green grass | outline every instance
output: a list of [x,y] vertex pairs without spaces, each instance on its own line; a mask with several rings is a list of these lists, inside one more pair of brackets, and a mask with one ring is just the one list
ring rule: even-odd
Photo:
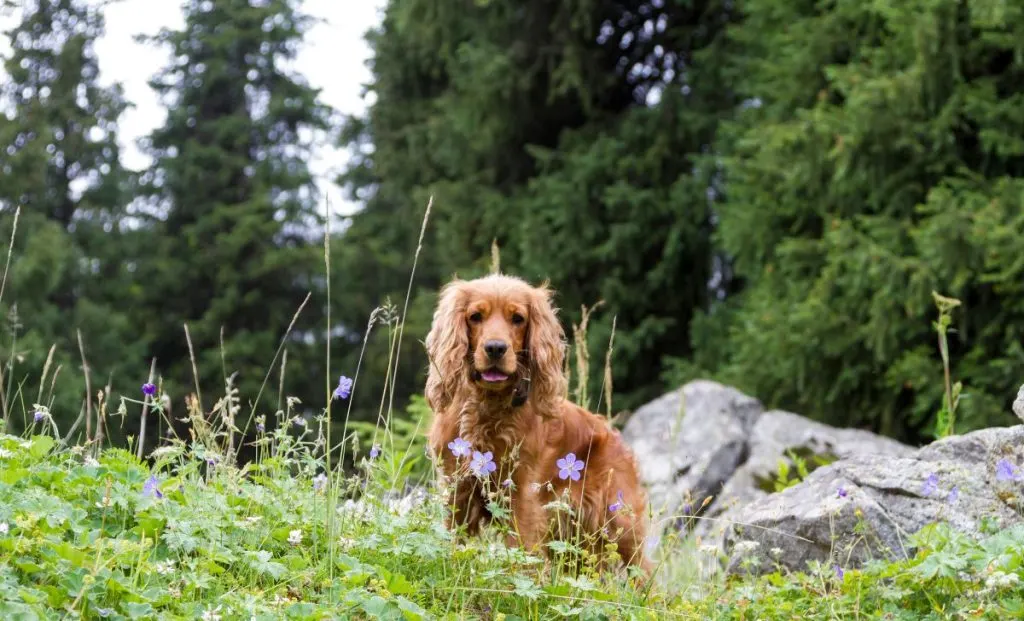
[[[738,577],[660,585],[647,593],[620,575],[601,574],[585,566],[578,574],[502,545],[497,534],[459,542],[443,526],[444,502],[428,487],[410,502],[393,493],[393,475],[402,457],[382,452],[376,459],[361,458],[361,472],[336,481],[334,488],[315,476],[324,465],[315,456],[316,439],[292,426],[262,437],[261,459],[240,469],[217,461],[215,448],[177,443],[158,448],[151,466],[139,461],[131,451],[108,447],[95,458],[79,447],[61,448],[52,435],[0,436],[0,618],[16,620],[70,618],[105,619],[557,619],[698,619],[887,618],[892,619],[1021,618],[1024,608],[1019,578],[1024,562],[1024,528],[998,530],[976,543],[938,523],[913,537],[921,552],[914,558],[900,563],[878,563],[839,575],[832,565],[794,574],[778,570],[760,578]],[[327,516],[333,511],[335,536],[328,540]],[[692,562],[692,557],[678,553],[675,562]],[[571,555],[572,544],[555,549]],[[672,575],[671,561],[659,571]]]

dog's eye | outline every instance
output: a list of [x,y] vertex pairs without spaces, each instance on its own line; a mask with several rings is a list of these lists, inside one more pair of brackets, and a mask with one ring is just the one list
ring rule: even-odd
[[512,323],[518,325],[518,324],[522,324],[525,320],[525,318],[521,315],[517,313],[514,313],[511,319]]
[[481,322],[483,320],[483,316],[482,313],[478,312],[473,312],[475,313],[471,314],[469,318],[471,322],[477,323]]

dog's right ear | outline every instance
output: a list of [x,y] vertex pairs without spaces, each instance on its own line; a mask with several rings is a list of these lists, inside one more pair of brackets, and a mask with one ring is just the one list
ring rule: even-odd
[[428,404],[435,413],[442,411],[451,403],[458,389],[458,385],[464,378],[469,345],[468,327],[465,320],[465,314],[467,302],[464,287],[464,281],[454,280],[442,289],[434,315],[431,328],[425,340],[425,344],[429,360],[429,368],[425,393]]

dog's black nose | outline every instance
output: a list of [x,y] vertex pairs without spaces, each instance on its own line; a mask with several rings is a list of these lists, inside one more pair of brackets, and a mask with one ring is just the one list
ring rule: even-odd
[[508,344],[500,340],[489,340],[484,343],[484,350],[490,359],[498,359],[505,355],[508,349]]

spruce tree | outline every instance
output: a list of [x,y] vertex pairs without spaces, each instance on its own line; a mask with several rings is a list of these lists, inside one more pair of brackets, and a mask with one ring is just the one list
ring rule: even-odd
[[240,388],[244,417],[262,388],[261,412],[272,414],[278,403],[278,368],[273,368],[273,381],[263,384],[280,342],[307,292],[313,296],[296,323],[287,346],[290,372],[286,375],[285,392],[311,407],[323,402],[323,310],[322,207],[307,165],[313,132],[327,127],[329,111],[318,100],[318,93],[288,67],[310,22],[295,0],[194,0],[186,3],[184,29],[162,31],[155,40],[171,51],[172,61],[151,83],[169,107],[167,121],[148,138],[148,148],[156,163],[142,177],[142,189],[150,198],[145,216],[158,238],[145,265],[147,334],[160,367],[167,373],[178,396],[195,391],[183,323],[187,323],[197,362],[202,405],[208,410],[223,392],[226,378],[237,372],[233,385]]
[[1024,90],[1019,11],[978,3],[910,0],[892,4],[844,2],[827,4],[768,0],[744,1],[745,19],[729,32],[736,54],[729,81],[749,100],[742,113],[721,133],[717,148],[726,175],[719,240],[748,286],[742,294],[696,323],[700,365],[768,402],[839,425],[870,428],[911,441],[925,441],[936,434],[935,424],[944,391],[933,292],[960,299],[950,334],[953,379],[965,382],[956,431],[1006,422],[1024,364],[1020,325],[1024,324],[1024,206],[1021,202],[1024,167]]
[[[386,296],[402,297],[427,195],[435,195],[435,207],[421,264],[414,333],[424,335],[436,289],[455,273],[468,278],[488,271],[492,240],[501,246],[501,268],[536,282],[551,279],[567,330],[581,319],[580,305],[606,302],[591,318],[591,407],[598,404],[603,359],[614,316],[618,317],[614,360],[615,411],[637,404],[662,390],[661,355],[689,353],[688,318],[706,303],[710,270],[710,212],[706,189],[713,170],[695,168],[695,159],[709,148],[719,115],[729,112],[733,96],[716,77],[721,29],[733,16],[721,3],[615,2],[576,0],[568,2],[413,2],[390,2],[381,28],[372,35],[375,100],[366,117],[350,122],[346,139],[357,148],[356,164],[342,181],[367,202],[339,243],[370,246],[387,274],[359,287],[361,308],[351,305],[353,321]],[[426,363],[418,346],[417,375],[404,384],[419,392]],[[363,270],[369,257],[352,255],[353,264]]]
[[[130,233],[120,225],[126,206],[126,175],[118,160],[117,123],[126,105],[119,86],[101,86],[94,42],[104,33],[103,4],[72,0],[5,2],[7,13],[20,19],[5,34],[11,43],[11,53],[4,61],[5,79],[0,89],[4,113],[0,119],[0,204],[3,214],[0,232],[5,249],[11,234],[15,209],[21,209],[11,269],[0,310],[7,319],[3,349],[5,404],[20,426],[22,410],[42,398],[63,430],[78,416],[85,388],[78,342],[80,331],[95,390],[103,388],[110,379],[115,390],[138,386],[138,375],[145,370],[144,350],[137,325],[129,317],[132,276],[126,262]],[[51,345],[56,348],[43,393],[36,390]],[[49,387],[59,366],[59,373],[51,403]]]

